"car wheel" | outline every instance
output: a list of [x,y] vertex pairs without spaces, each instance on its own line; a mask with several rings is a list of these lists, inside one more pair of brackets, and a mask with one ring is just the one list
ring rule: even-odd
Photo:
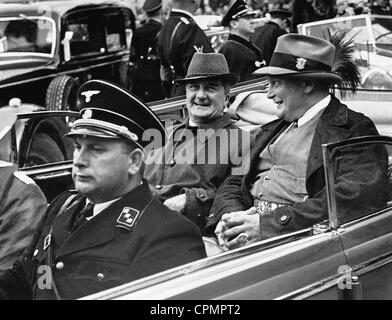
[[32,166],[36,165],[52,163],[66,160],[63,153],[58,145],[55,140],[54,140],[48,135],[44,133],[38,133],[33,139],[31,145],[30,150],[26,158],[26,166]]
[[62,76],[55,77],[50,83],[46,92],[45,105],[47,110],[66,110],[79,111],[76,104],[77,96],[77,90],[79,86],[78,80],[70,76],[66,75],[60,75]]

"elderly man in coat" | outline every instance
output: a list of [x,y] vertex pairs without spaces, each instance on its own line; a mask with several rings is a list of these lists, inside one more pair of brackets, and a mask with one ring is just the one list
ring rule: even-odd
[[[250,155],[250,168],[245,176],[229,176],[217,193],[207,225],[207,234],[215,232],[221,245],[232,248],[252,242],[309,227],[328,218],[326,189],[321,144],[367,135],[379,135],[372,121],[364,115],[350,110],[328,91],[330,85],[342,82],[341,70],[333,71],[335,47],[331,42],[310,36],[289,34],[278,37],[278,42],[269,67],[259,69],[257,73],[268,77],[269,84],[268,97],[276,103],[278,120],[273,121],[261,127]],[[346,220],[353,219],[365,211],[379,209],[385,205],[385,190],[387,174],[387,154],[384,147],[376,146],[341,156],[338,170],[339,178],[334,187],[337,201],[341,206],[341,213]],[[351,65],[353,85],[357,82],[357,70]],[[350,50],[346,43],[340,49]],[[345,60],[345,70],[350,69]]]
[[223,111],[229,100],[229,92],[231,85],[238,81],[238,76],[229,72],[228,66],[224,56],[218,53],[195,53],[189,67],[185,78],[177,81],[185,83],[186,95],[186,105],[189,115],[185,121],[173,129],[168,142],[163,148],[150,153],[146,161],[145,177],[149,182],[151,188],[169,208],[180,212],[195,223],[203,230],[217,189],[229,174],[244,174],[244,169],[242,161],[243,155],[250,151],[250,137],[248,133],[243,131],[234,125],[228,114]]

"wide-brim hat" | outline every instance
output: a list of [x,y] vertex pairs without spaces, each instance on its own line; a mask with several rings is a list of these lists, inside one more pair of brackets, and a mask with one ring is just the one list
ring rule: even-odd
[[224,15],[221,21],[221,25],[224,26],[229,26],[230,22],[231,21],[242,17],[253,16],[253,17],[257,15],[257,11],[252,11],[245,3],[243,0],[235,0],[233,1],[232,1]]
[[161,8],[162,6],[162,0],[145,0],[145,1],[142,8],[147,13],[155,11]]
[[205,79],[219,79],[224,82],[228,82],[233,85],[238,82],[239,76],[234,73],[230,73],[226,59],[224,55],[220,53],[204,53],[196,52],[193,56],[188,68],[185,78],[175,80],[176,82],[181,83],[191,82],[196,80]]
[[[151,142],[150,138],[159,134],[160,141],[165,142],[166,134],[164,127],[155,113],[139,99],[123,88],[107,81],[99,80],[90,80],[81,85],[78,91],[78,103],[80,108],[81,118],[75,121],[67,137],[84,136],[91,136],[95,137],[116,139],[121,138],[134,143],[143,149]],[[149,134],[144,135],[147,130],[151,130]]]
[[326,81],[330,83],[338,83],[343,80],[341,76],[332,70],[335,53],[335,46],[328,41],[311,36],[295,34],[287,34],[279,37],[273,54],[271,58],[269,66],[258,69],[252,74],[263,76],[291,76],[310,77]]

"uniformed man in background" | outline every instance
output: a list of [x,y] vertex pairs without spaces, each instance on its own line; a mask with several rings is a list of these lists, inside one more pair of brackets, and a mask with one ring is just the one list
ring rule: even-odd
[[43,221],[45,212],[47,205],[46,199],[40,188],[36,185],[34,181],[22,172],[18,171],[16,165],[8,161],[9,153],[9,148],[7,148],[6,137],[17,118],[15,110],[10,107],[4,107],[0,109],[0,273],[5,270],[10,268],[16,260],[21,259],[24,251],[31,243],[36,229]]
[[143,103],[123,89],[102,80],[93,80],[81,85],[77,96],[81,104],[81,119],[77,120],[68,134],[74,141],[73,178],[76,190],[63,193],[50,204],[43,226],[36,236],[37,241],[27,252],[23,260],[0,277],[0,299],[71,299],[78,298],[128,282],[201,258],[205,257],[205,251],[200,232],[194,224],[174,211],[170,210],[152,196],[147,182],[142,178],[144,153],[143,149],[148,143],[141,138],[147,127],[165,135],[164,129],[159,120]]
[[[193,14],[200,6],[200,0],[172,0],[173,7],[171,11],[168,19],[164,24],[159,36],[158,45],[158,54],[160,58],[162,67],[161,70],[161,78],[165,83],[166,88],[172,84],[175,79],[180,79],[184,78],[193,55],[196,52],[210,53],[214,51],[209,40],[206,35],[193,19]],[[177,83],[171,89],[170,96],[177,96],[185,94],[185,88],[183,84]]]
[[221,26],[230,26],[230,34],[227,41],[223,45],[219,51],[220,53],[224,54],[228,64],[230,72],[235,73],[240,76],[240,81],[245,81],[256,77],[251,74],[256,70],[265,64],[263,58],[262,53],[259,48],[258,48],[249,41],[251,36],[255,30],[252,19],[255,17],[256,13],[246,6],[245,2],[242,0],[235,0],[229,7],[222,19]]
[[164,98],[163,90],[160,78],[160,62],[157,53],[157,44],[158,38],[157,36],[162,27],[161,16],[162,0],[146,0],[143,5],[143,9],[147,16],[148,20],[140,28],[136,29],[132,39],[131,49],[130,50],[130,77],[132,82],[131,91],[145,102],[160,100]]
[[251,37],[251,41],[263,52],[263,56],[267,66],[268,66],[277,42],[278,37],[287,33],[285,29],[287,25],[287,19],[293,15],[288,10],[280,9],[278,10],[274,10],[270,12],[271,19],[262,26],[256,29],[254,34]]

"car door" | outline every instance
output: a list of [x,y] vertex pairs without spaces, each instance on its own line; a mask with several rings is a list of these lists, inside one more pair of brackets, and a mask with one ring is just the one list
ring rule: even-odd
[[[385,201],[380,201],[377,206],[372,200],[379,196],[374,194],[375,187],[365,197],[370,198],[363,203],[373,203],[369,206],[362,205],[360,210],[350,216],[344,215],[344,203],[338,200],[331,183],[328,187],[330,195],[331,211],[333,217],[333,228],[341,239],[348,263],[345,267],[347,283],[342,283],[342,287],[348,292],[351,298],[360,299],[392,299],[392,192],[391,168],[392,152],[392,137],[364,137],[325,146],[328,163],[330,182],[339,180],[339,169],[343,158],[367,149],[374,154],[381,149],[385,149],[389,160],[386,181],[382,182],[383,188],[377,192],[384,193]],[[368,176],[357,177],[357,182],[365,184],[370,183]]]

